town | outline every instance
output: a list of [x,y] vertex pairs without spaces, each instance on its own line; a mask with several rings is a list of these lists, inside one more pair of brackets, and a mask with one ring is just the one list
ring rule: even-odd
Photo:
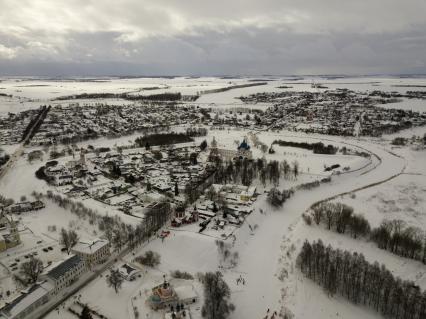
[[110,1],[0,0],[0,319],[426,319],[426,0],[317,1],[191,0],[180,1],[142,0]]
[[[201,108],[194,103],[170,102],[155,102],[145,101],[119,106],[99,103],[95,106],[76,102],[64,106],[60,104],[50,107],[40,127],[31,140],[32,146],[51,145],[58,143],[70,144],[99,137],[106,137],[110,138],[129,135],[139,132],[160,131],[187,124],[204,125],[214,127],[250,128],[259,130],[284,128],[288,130],[335,135],[379,136],[385,133],[390,133],[412,127],[424,125],[426,121],[425,116],[418,112],[380,107],[382,105],[396,102],[400,94],[391,95],[377,90],[369,93],[341,89],[333,91],[327,90],[323,92],[300,92],[288,91],[273,93],[261,93],[239,98],[245,103],[268,103],[272,106],[263,110],[240,107],[235,110],[224,110],[213,108]],[[4,144],[16,144],[26,136],[29,127],[37,116],[37,111],[23,111],[18,115],[10,114],[6,117],[0,117],[0,141]]]

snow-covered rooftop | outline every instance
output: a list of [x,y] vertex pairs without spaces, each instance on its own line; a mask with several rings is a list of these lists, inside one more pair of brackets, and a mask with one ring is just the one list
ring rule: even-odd
[[76,253],[92,254],[109,244],[109,241],[104,239],[95,239],[91,241],[81,241],[73,247],[73,252]]

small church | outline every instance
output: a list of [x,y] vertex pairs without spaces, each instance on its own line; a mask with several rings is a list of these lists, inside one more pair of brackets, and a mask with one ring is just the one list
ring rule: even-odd
[[5,212],[0,212],[0,253],[10,248],[17,246],[21,242],[16,222],[12,218],[7,217]]

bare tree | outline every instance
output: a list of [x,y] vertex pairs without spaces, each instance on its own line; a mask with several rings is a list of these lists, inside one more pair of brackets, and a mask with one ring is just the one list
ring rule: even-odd
[[143,265],[151,267],[155,267],[159,265],[160,264],[161,256],[157,253],[152,251],[148,251],[143,255],[139,256],[135,258],[136,261]]
[[41,260],[37,258],[31,257],[32,258],[28,261],[21,264],[21,271],[28,280],[29,283],[35,283],[37,280],[39,275],[42,273],[43,269],[43,264]]
[[235,307],[232,303],[229,302],[230,296],[230,290],[227,284],[223,279],[223,275],[219,272],[212,273],[210,272],[203,275],[204,292],[205,300],[204,304],[202,308],[202,317],[209,319],[224,319],[228,318],[231,312],[234,311]]
[[90,308],[86,305],[84,305],[84,306],[81,313],[80,318],[81,319],[93,319],[93,316],[92,316]]
[[111,269],[110,272],[109,276],[107,278],[107,283],[109,287],[113,287],[116,293],[118,293],[118,291],[121,287],[123,280],[123,278],[120,273],[118,269]]
[[72,247],[74,247],[78,242],[79,238],[76,232],[72,230],[67,230],[63,228],[61,230],[60,238],[60,242],[66,249],[68,254],[70,254]]

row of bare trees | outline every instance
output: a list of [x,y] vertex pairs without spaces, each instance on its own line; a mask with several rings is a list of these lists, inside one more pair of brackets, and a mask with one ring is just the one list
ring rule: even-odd
[[352,237],[356,238],[360,236],[369,234],[370,230],[369,222],[361,214],[354,214],[353,208],[345,204],[338,202],[339,203],[327,202],[322,202],[313,207],[311,214],[314,221],[318,226],[321,223],[326,225],[327,229],[330,230],[334,229],[337,233],[345,233],[349,231]]
[[224,184],[231,183],[240,183],[247,186],[251,185],[255,179],[259,179],[265,188],[268,182],[274,186],[278,186],[280,182],[280,178],[283,177],[286,179],[297,179],[299,172],[299,165],[297,161],[293,162],[291,165],[285,160],[281,162],[273,160],[268,162],[265,158],[254,160],[242,159],[236,159],[238,160],[224,162],[219,159],[216,159],[216,169],[215,182]]
[[418,227],[412,226],[408,226],[406,222],[398,219],[392,220],[384,220],[379,227],[372,228],[363,215],[359,214],[355,214],[353,208],[343,203],[323,202],[313,207],[310,215],[303,215],[307,224],[311,224],[313,220],[317,225],[321,224],[325,225],[328,230],[334,230],[339,233],[344,234],[349,232],[353,238],[364,237],[376,243],[379,248],[387,250],[400,256],[421,261],[426,264],[426,235],[424,231]]
[[296,261],[303,274],[320,285],[331,295],[338,294],[355,303],[370,307],[388,318],[399,319],[419,319],[426,318],[426,292],[422,292],[412,281],[404,281],[394,276],[384,265],[380,266],[378,262],[372,263],[367,262],[362,254],[334,249],[330,246],[325,247],[321,240],[311,243],[306,240]]
[[382,249],[385,249],[395,254],[408,258],[419,260],[426,264],[426,235],[424,231],[418,227],[412,226],[408,226],[407,223],[398,219],[396,220],[384,220],[379,227],[373,229],[370,236],[371,240],[377,243],[378,247]]

